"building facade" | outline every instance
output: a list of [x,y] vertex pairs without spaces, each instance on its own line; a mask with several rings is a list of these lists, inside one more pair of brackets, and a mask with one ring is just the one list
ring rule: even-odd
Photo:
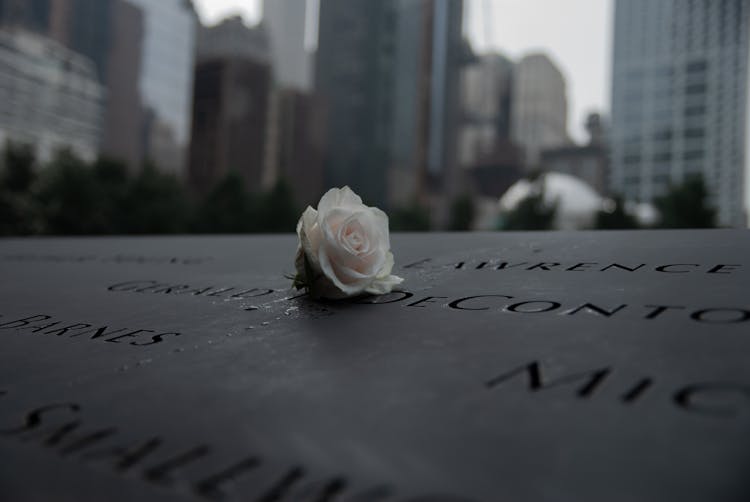
[[118,0],[112,4],[110,31],[109,37],[106,73],[104,80],[106,94],[102,141],[100,150],[103,155],[124,162],[132,172],[141,168],[146,153],[143,138],[144,120],[141,95],[139,85],[142,60],[144,29],[143,12],[137,7],[122,0]]
[[0,26],[23,26],[25,29],[39,33],[46,34],[50,23],[51,4],[51,0],[0,0]]
[[306,40],[308,9],[308,0],[263,0],[263,23],[268,33],[270,41],[271,56],[275,83],[281,87],[294,89],[300,91],[310,91],[312,87],[312,56],[305,47]]
[[133,170],[141,167],[145,153],[142,105],[139,87],[140,80],[144,30],[143,11],[124,0],[0,0],[0,24],[7,27],[20,27],[46,36],[89,59],[94,65],[96,77],[106,90],[104,98],[104,117],[101,125],[99,153],[122,161]]
[[481,159],[491,155],[500,143],[504,143],[510,140],[512,81],[514,63],[508,58],[499,54],[485,54],[480,56],[463,70],[461,91],[463,118],[461,132],[459,157],[462,168],[476,165]]
[[271,95],[272,74],[267,50],[268,44],[263,28],[247,28],[239,18],[231,18],[214,27],[203,29],[199,39],[193,98],[193,115],[189,170],[190,183],[196,193],[205,194],[231,171],[239,172],[248,191],[257,192],[264,188],[264,170],[266,154],[268,111]]
[[326,107],[326,127],[328,142],[325,166],[326,186],[349,184],[360,191],[368,202],[388,207],[406,206],[416,200],[435,209],[436,220],[441,220],[440,207],[444,191],[453,189],[457,163],[457,138],[460,119],[459,84],[459,67],[464,64],[465,46],[462,34],[463,2],[444,0],[387,0],[375,2],[364,0],[322,0],[320,5],[319,42],[316,61],[316,89]]
[[0,31],[0,143],[9,140],[35,145],[38,158],[43,162],[50,160],[60,149],[68,148],[86,160],[92,160],[98,155],[103,115],[103,103],[105,92],[99,82],[94,64],[86,58],[41,35],[16,28]]
[[190,137],[196,38],[198,19],[191,2],[183,0],[126,0],[130,3],[140,8],[143,13],[143,40],[139,86],[145,117],[143,132],[144,158],[162,170],[182,175],[186,166]]
[[234,16],[225,19],[220,23],[214,26],[200,29],[198,33],[197,58],[203,60],[214,58],[228,58],[249,59],[260,62],[270,63],[270,43],[267,29],[263,24],[249,28],[240,16]]
[[602,117],[596,113],[590,113],[587,118],[585,126],[589,135],[589,142],[585,145],[569,145],[545,150],[541,152],[540,163],[543,171],[567,174],[575,177],[587,183],[601,195],[608,195],[610,186],[609,179],[610,173],[608,139]]
[[615,8],[615,26],[612,99],[613,123],[612,189],[631,201],[650,202],[690,175],[702,175],[711,195],[711,202],[718,212],[718,221],[721,225],[745,226],[748,191],[748,77],[750,0],[728,0],[705,2],[670,0],[617,0]]
[[326,189],[323,183],[323,156],[325,145],[325,131],[323,121],[323,108],[316,95],[291,88],[275,87],[271,96],[266,133],[266,160],[263,176],[263,187],[268,189],[281,179],[290,187],[297,207],[315,206]]
[[321,0],[319,15],[319,39],[316,60],[315,88],[326,107],[328,141],[324,174],[326,187],[349,185],[360,194],[367,203],[382,206],[387,202],[386,179],[390,145],[393,103],[395,0]]
[[560,70],[547,55],[539,53],[525,56],[515,65],[512,90],[512,139],[524,148],[526,168],[538,168],[541,150],[562,146],[569,142],[567,131],[567,109],[566,82]]

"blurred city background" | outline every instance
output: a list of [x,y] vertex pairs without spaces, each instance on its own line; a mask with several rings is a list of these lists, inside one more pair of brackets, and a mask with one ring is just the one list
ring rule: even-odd
[[393,231],[631,228],[747,227],[750,202],[750,103],[750,0],[174,0],[0,0],[0,235],[293,232],[299,213],[332,186],[349,185],[369,203],[388,210]]

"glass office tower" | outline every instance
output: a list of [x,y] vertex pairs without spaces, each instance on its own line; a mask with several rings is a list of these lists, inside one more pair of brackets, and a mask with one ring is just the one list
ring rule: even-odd
[[702,175],[710,191],[712,203],[718,211],[718,221],[721,225],[744,226],[746,222],[748,121],[748,32],[750,24],[750,0],[618,0],[616,4],[612,94],[613,128],[612,189],[630,200],[650,201],[666,192],[671,184],[679,183],[690,174]]
[[180,174],[184,170],[190,135],[194,63],[197,23],[197,17],[191,3],[185,0],[127,0],[142,9],[144,16],[144,33],[140,87],[147,124],[144,132],[145,156],[160,169]]

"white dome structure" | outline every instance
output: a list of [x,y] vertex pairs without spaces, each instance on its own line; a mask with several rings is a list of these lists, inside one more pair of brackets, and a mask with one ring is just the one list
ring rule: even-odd
[[551,207],[556,204],[557,208],[554,223],[554,228],[562,230],[570,230],[592,228],[596,214],[603,206],[604,199],[587,183],[571,175],[554,172],[549,172],[541,175],[533,181],[525,179],[520,180],[510,187],[500,199],[498,206],[501,215],[515,209],[522,200],[531,195],[537,195],[543,191],[543,199],[546,206]]

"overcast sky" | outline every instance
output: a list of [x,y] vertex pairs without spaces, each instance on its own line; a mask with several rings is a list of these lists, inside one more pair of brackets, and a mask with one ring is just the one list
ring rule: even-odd
[[[560,67],[568,83],[569,131],[575,140],[584,141],[585,135],[582,124],[588,112],[596,110],[609,114],[611,38],[613,0],[466,0],[467,9],[466,28],[475,49],[481,51],[498,50],[515,59],[531,51],[545,51]],[[261,18],[260,0],[195,0],[196,7],[204,23],[211,24],[230,14],[241,14],[248,24],[254,24]]]

